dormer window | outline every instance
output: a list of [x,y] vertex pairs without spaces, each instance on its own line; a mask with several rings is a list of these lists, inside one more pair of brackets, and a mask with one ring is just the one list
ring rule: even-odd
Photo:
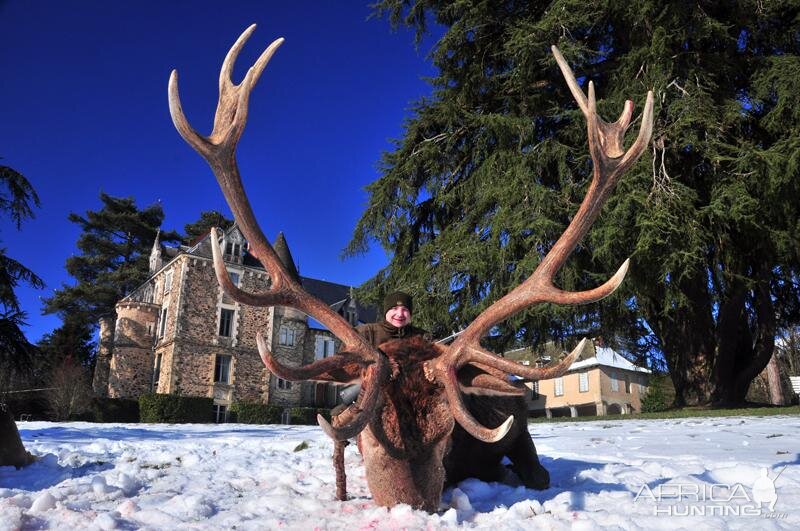
[[225,249],[225,255],[240,256],[241,252],[241,244],[231,242],[227,242]]
[[244,240],[238,232],[234,232],[227,235],[223,241],[221,246],[223,251],[223,258],[226,262],[240,264],[242,261],[242,256],[245,249],[246,248]]

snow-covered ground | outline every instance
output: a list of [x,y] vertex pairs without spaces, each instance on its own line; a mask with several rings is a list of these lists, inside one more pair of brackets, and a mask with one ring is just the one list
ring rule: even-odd
[[543,464],[551,472],[552,486],[544,492],[468,479],[444,494],[440,512],[432,515],[403,505],[389,509],[375,506],[367,489],[362,461],[352,444],[346,451],[349,501],[335,501],[334,473],[331,462],[332,443],[318,427],[229,425],[154,425],[24,422],[17,423],[26,448],[41,459],[23,470],[0,466],[0,529],[433,529],[455,527],[509,529],[800,529],[800,418],[792,416],[756,418],[748,417],[534,424],[530,426]]

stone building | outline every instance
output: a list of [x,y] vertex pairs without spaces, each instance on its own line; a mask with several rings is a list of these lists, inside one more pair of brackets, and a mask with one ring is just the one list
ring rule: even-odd
[[[100,322],[100,345],[94,380],[95,392],[117,398],[136,398],[147,392],[213,397],[217,421],[224,421],[232,401],[252,401],[289,407],[302,406],[331,407],[337,403],[337,385],[285,381],[267,372],[257,351],[256,332],[261,331],[277,358],[287,365],[298,366],[333,354],[340,344],[327,329],[298,310],[281,307],[255,307],[239,304],[224,294],[217,282],[213,266],[211,245],[219,245],[231,279],[241,289],[255,293],[267,291],[269,276],[259,262],[247,252],[247,244],[235,224],[215,243],[208,234],[194,245],[163,249],[156,238],[150,258],[150,277],[116,305],[116,321],[104,320]],[[374,314],[357,303],[350,287],[321,280],[300,277],[282,232],[272,246],[291,275],[300,281],[305,289],[330,305],[353,325],[373,320]]]

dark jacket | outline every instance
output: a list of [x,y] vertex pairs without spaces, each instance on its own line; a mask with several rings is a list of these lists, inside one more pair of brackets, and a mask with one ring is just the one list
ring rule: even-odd
[[415,327],[412,323],[400,328],[395,327],[384,320],[379,321],[381,322],[360,325],[355,328],[358,333],[370,342],[370,344],[376,347],[385,342],[394,339],[407,338],[419,335],[424,336],[426,340],[431,341],[431,335],[425,329]]

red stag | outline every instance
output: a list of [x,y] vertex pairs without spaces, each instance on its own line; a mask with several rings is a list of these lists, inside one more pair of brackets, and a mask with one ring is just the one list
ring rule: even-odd
[[[245,293],[231,283],[218,249],[213,245],[217,280],[233,299],[252,306],[284,306],[298,309],[327,326],[342,342],[340,354],[299,367],[282,366],[272,355],[261,335],[256,336],[260,354],[269,371],[283,379],[362,383],[362,392],[354,405],[333,420],[333,426],[319,416],[318,422],[341,450],[343,441],[356,436],[364,458],[369,489],[378,504],[388,506],[403,503],[430,511],[438,510],[444,480],[456,481],[467,476],[485,477],[505,453],[514,461],[513,468],[527,486],[546,488],[550,478],[540,465],[526,425],[522,386],[508,382],[511,374],[529,380],[549,379],[563,374],[576,358],[584,342],[556,366],[541,368],[523,366],[484,350],[479,341],[494,325],[538,303],[579,304],[594,302],[610,294],[621,284],[628,266],[628,260],[604,285],[582,292],[567,292],[553,286],[553,278],[595,220],[619,178],[641,156],[652,134],[653,96],[649,91],[638,136],[629,150],[623,148],[624,135],[632,120],[633,102],[627,101],[618,122],[608,124],[597,116],[593,83],[589,82],[588,97],[580,89],[569,66],[554,45],[552,50],[572,93],[588,122],[588,147],[594,166],[592,182],[584,199],[572,221],[529,278],[480,314],[451,345],[432,344],[418,337],[390,341],[374,349],[345,320],[324,303],[310,295],[288,275],[257,223],[241,182],[235,152],[246,122],[250,92],[283,39],[274,40],[248,71],[241,83],[235,86],[230,77],[236,57],[256,27],[247,28],[226,55],[219,77],[219,97],[212,134],[202,137],[187,123],[179,100],[177,71],[172,72],[169,84],[169,102],[172,119],[179,133],[209,164],[240,227],[250,245],[250,252],[263,264],[271,279],[271,290],[262,294]],[[337,475],[338,498],[345,498],[343,481]],[[476,444],[484,447],[476,454]]]

